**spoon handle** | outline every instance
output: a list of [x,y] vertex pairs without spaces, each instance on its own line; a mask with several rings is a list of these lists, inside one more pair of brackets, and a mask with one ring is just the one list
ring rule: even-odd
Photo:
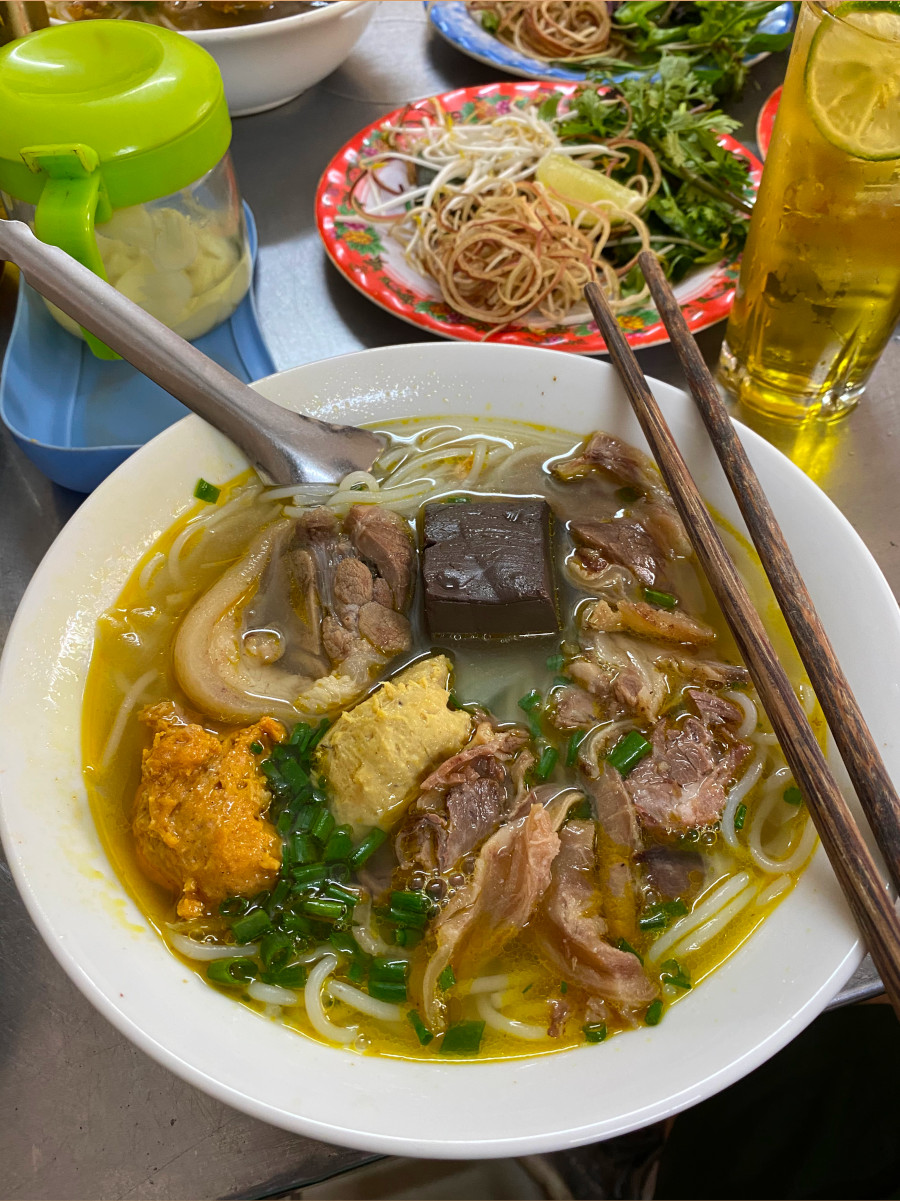
[[281,407],[257,393],[63,251],[39,241],[24,222],[0,220],[0,256],[17,264],[35,289],[168,392],[234,442],[260,474],[277,484],[337,482],[350,471],[369,470],[385,445],[378,436],[366,430],[326,423]]

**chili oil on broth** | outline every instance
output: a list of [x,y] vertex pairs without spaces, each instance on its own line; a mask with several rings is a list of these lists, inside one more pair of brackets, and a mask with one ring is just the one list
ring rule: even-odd
[[[286,490],[263,489],[251,471],[225,484],[216,505],[197,503],[164,532],[136,567],[113,608],[99,619],[84,695],[83,732],[84,775],[95,821],[107,854],[127,891],[175,956],[206,982],[206,965],[178,954],[165,936],[175,916],[173,895],[146,877],[138,864],[131,828],[133,802],[140,780],[141,754],[149,739],[135,714],[145,706],[166,699],[194,709],[175,678],[171,645],[181,618],[204,591],[245,552],[254,535],[284,512]],[[422,418],[376,424],[392,441],[386,456],[393,469],[385,484],[420,473],[425,484],[400,488],[396,504],[414,526],[422,502],[445,495],[543,496],[562,513],[555,540],[556,574],[564,626],[562,634],[487,641],[462,638],[426,639],[417,584],[410,614],[414,639],[409,653],[392,661],[368,690],[433,650],[447,654],[454,664],[454,693],[464,703],[479,701],[501,723],[522,723],[518,699],[534,688],[546,697],[560,681],[546,660],[567,643],[576,644],[572,614],[591,595],[571,584],[563,566],[570,549],[563,534],[566,515],[595,505],[606,515],[622,512],[618,484],[594,477],[579,482],[577,502],[570,486],[549,476],[544,465],[567,456],[585,439],[558,430],[496,419]],[[703,833],[690,847],[706,856],[706,878],[692,913],[731,877],[747,872],[754,896],[725,927],[699,950],[676,955],[694,987],[733,953],[792,888],[806,863],[782,875],[777,893],[770,886],[779,875],[761,871],[744,844],[729,849],[720,830]],[[508,983],[490,993],[510,1020],[547,1028],[549,1001],[582,996],[538,959],[525,928],[479,976],[507,975]],[[717,521],[794,686],[808,702],[813,697],[757,559],[746,541],[717,516]],[[448,1062],[434,1046],[423,1048],[409,1022],[375,1022],[336,999],[326,1011],[333,1024],[361,1027],[369,1053]],[[703,576],[692,560],[679,560],[670,575],[687,612],[716,628],[718,656],[739,663],[738,651]],[[486,1026],[478,1059],[504,1059],[551,1053],[585,1043],[579,1024],[562,1037],[524,1040]],[[784,811],[780,794],[791,781],[773,776],[785,763],[776,745],[775,764],[746,794],[747,826],[760,804]],[[460,985],[449,1000],[448,1020],[479,1019],[479,1000]],[[653,963],[654,946],[669,934],[640,933],[634,944],[656,978],[660,963],[675,955],[676,942]],[[305,1014],[301,989],[299,1006],[274,1012],[287,1025],[322,1042]],[[746,740],[775,741],[759,704],[759,725]],[[825,723],[813,699],[806,705],[821,742]],[[562,758],[549,782],[578,781],[575,772],[562,769]],[[272,1016],[272,1009],[235,991],[235,1000]],[[225,936],[229,928],[222,918],[208,922],[209,935]],[[221,735],[238,728],[204,718],[203,726]],[[794,818],[793,849],[799,842],[805,809]],[[412,954],[412,968],[425,957],[426,939]],[[667,1005],[688,994],[667,986]],[[507,464],[501,472],[491,467],[491,449]],[[365,499],[349,486],[345,505]],[[451,444],[444,454],[432,444],[446,442],[449,429]],[[766,827],[776,836],[780,811]],[[475,469],[486,454],[479,489]],[[756,744],[739,781],[759,750]],[[628,1026],[610,1024],[610,1035]],[[473,434],[483,446],[472,450]]]

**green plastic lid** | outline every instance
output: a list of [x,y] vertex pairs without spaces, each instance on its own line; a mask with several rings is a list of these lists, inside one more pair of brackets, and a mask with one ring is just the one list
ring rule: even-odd
[[47,177],[41,161],[71,151],[95,153],[109,202],[114,209],[141,203],[179,191],[212,169],[229,148],[231,129],[221,76],[214,59],[202,48],[179,33],[148,24],[114,20],[90,20],[41,29],[0,49],[0,189],[23,201],[36,205]]

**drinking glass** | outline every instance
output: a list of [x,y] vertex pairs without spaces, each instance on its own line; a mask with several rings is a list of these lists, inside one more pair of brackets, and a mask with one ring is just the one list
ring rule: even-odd
[[859,0],[835,4],[803,0],[773,136],[751,222],[734,307],[728,323],[718,372],[724,387],[750,408],[787,421],[840,418],[854,407],[900,316],[900,5]]

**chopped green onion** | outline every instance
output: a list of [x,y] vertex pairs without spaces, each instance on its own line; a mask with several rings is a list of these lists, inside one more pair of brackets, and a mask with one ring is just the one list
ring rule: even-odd
[[311,835],[302,833],[295,833],[291,839],[289,845],[291,858],[294,863],[301,866],[315,863],[319,857],[319,849]]
[[354,983],[362,983],[366,975],[366,964],[360,959],[356,959],[350,963],[347,973],[349,979]]
[[329,882],[322,890],[322,895],[326,897],[340,902],[351,908],[355,907],[359,903],[360,897],[358,892],[343,887],[339,884],[335,882]]
[[661,966],[661,978],[662,982],[686,991],[692,988],[691,982],[688,974],[675,959],[670,959],[663,962]]
[[568,992],[568,984],[565,980],[560,983],[560,993],[564,995]]
[[566,661],[564,656],[560,654],[556,654],[547,658],[546,663],[547,669],[554,673],[562,671]]
[[665,930],[671,923],[674,918],[687,914],[688,909],[680,899],[668,902],[662,902],[651,905],[639,919],[639,928],[643,931]]
[[307,968],[301,964],[292,964],[276,968],[263,973],[260,978],[262,982],[286,988],[302,988],[307,982]]
[[525,986],[526,987],[521,990],[523,995],[529,991],[533,986],[533,982],[530,982],[529,984]]
[[370,967],[370,979],[386,983],[398,983],[405,982],[409,969],[409,962],[404,959],[373,958]]
[[295,822],[298,829],[302,831],[308,832],[319,814],[321,808],[317,805],[309,804],[305,804],[300,806],[296,813]]
[[606,761],[624,776],[636,766],[638,762],[651,752],[652,748],[650,743],[638,731],[633,730],[618,741],[606,756]]
[[236,943],[243,944],[249,943],[273,929],[269,915],[262,909],[258,909],[238,919],[232,924],[232,930]]
[[541,704],[541,694],[536,690],[532,690],[527,694],[518,700],[518,707],[527,713],[529,713]]
[[433,907],[433,902],[423,891],[392,891],[390,895],[390,904],[392,910],[407,911],[430,914]]
[[291,877],[294,883],[295,887],[304,888],[324,881],[327,875],[327,867],[320,862],[291,868]]
[[280,813],[276,821],[276,831],[281,837],[285,837],[289,834],[293,824],[293,817],[289,810],[286,809]]
[[438,976],[438,986],[441,990],[446,991],[452,988],[456,983],[456,977],[451,965],[449,963]]
[[427,1028],[415,1009],[407,1011],[407,1019],[414,1030],[421,1045],[426,1046],[433,1040],[434,1036]]
[[216,960],[209,964],[206,971],[207,978],[213,982],[233,988],[241,988],[256,977],[257,968],[254,962],[244,957],[235,957]]
[[195,498],[208,503],[214,503],[218,500],[221,489],[199,477],[193,493]]
[[356,956],[360,954],[360,949],[354,937],[347,932],[333,931],[329,936],[329,940],[336,949],[350,956]]
[[293,949],[293,941],[287,934],[273,930],[262,937],[260,945],[259,958],[264,968],[268,969],[275,966],[277,962],[284,961]]
[[642,965],[643,963],[643,958],[637,950],[624,938],[619,938],[616,944],[617,948],[623,951],[631,954],[635,956]]
[[534,771],[536,779],[540,781],[544,781],[548,778],[555,768],[559,758],[559,753],[557,749],[551,746],[546,746],[542,751]]
[[368,994],[375,999],[387,1002],[402,1004],[408,1000],[407,987],[405,981],[388,981],[372,980],[371,975],[367,985]]
[[351,872],[350,867],[346,861],[336,861],[327,865],[327,879],[339,883],[345,883],[350,880]]
[[795,786],[790,786],[783,792],[783,800],[790,805],[799,806],[803,804],[803,795],[799,788]]
[[335,921],[343,917],[346,912],[346,906],[339,901],[325,898],[307,898],[302,901],[300,907],[303,913],[326,920]]
[[352,851],[352,842],[349,826],[337,826],[328,838],[324,848],[323,857],[326,862],[348,859]]
[[440,1048],[441,1053],[468,1055],[477,1054],[481,1044],[485,1023],[481,1021],[461,1021],[450,1026],[443,1037]]
[[590,801],[586,797],[569,808],[567,812],[567,819],[586,820],[593,820],[593,814]]
[[586,735],[586,731],[578,730],[571,734],[568,744],[565,761],[566,767],[572,767],[575,765],[579,748]]
[[645,1023],[649,1026],[655,1026],[660,1022],[663,1010],[663,1002],[657,997],[649,1006],[645,1015]]
[[358,870],[379,847],[385,842],[387,835],[382,829],[374,828],[362,841],[349,857],[349,865],[352,870]]
[[249,750],[252,754],[257,755],[263,753],[264,748],[262,744],[257,741],[253,741],[249,746]]
[[418,944],[423,936],[421,931],[400,927],[394,933],[394,941],[396,945],[411,948]]
[[[491,33],[496,33],[499,28],[500,20],[497,13],[490,11],[485,11],[480,14],[481,23],[486,32]],[[543,112],[538,112],[542,119],[548,119],[555,114],[555,110],[546,117]],[[558,94],[552,97],[558,103],[560,98]],[[547,101],[542,103],[546,105]]]
[[607,1037],[608,1032],[606,1023],[593,1023],[584,1025],[582,1028],[585,1038],[588,1043],[599,1043],[604,1041]]
[[305,939],[312,934],[312,927],[308,919],[299,914],[291,912],[283,912],[279,917],[280,928],[287,933],[293,936],[300,936]]
[[219,914],[224,917],[238,916],[246,912],[249,907],[249,902],[246,898],[234,896],[224,899],[218,907]]
[[678,606],[678,599],[674,594],[664,591],[657,590],[645,587],[643,590],[643,595],[645,600],[650,603],[667,610],[671,610]]
[[289,894],[291,887],[291,882],[287,879],[281,878],[277,883],[272,891],[268,900],[264,907],[271,919],[282,907]]
[[744,803],[740,803],[735,811],[734,820],[734,827],[735,831],[739,831],[743,829],[745,823],[747,812],[747,805]]
[[323,844],[327,843],[330,836],[336,825],[335,820],[331,813],[324,807],[316,818],[310,829],[310,835]]
[[429,915],[425,913],[419,913],[409,910],[397,909],[392,907],[386,914],[386,919],[390,922],[401,927],[408,927],[417,930],[423,930],[427,922]]

